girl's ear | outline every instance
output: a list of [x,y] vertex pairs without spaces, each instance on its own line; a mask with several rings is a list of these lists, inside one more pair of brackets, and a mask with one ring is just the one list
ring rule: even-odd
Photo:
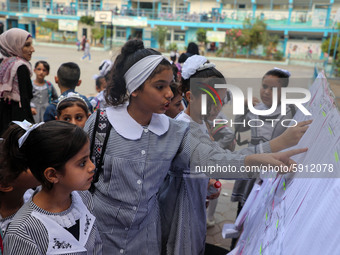
[[137,97],[138,93],[138,91],[136,89],[135,91],[131,93],[132,98],[133,97]]
[[187,91],[185,94],[185,99],[186,99],[189,104],[192,99],[192,95],[191,91]]
[[54,184],[59,182],[59,177],[60,177],[58,173],[54,168],[50,167],[49,167],[44,170],[44,175],[47,181]]
[[0,192],[11,192],[13,190],[13,186],[7,185],[9,186],[6,186],[2,184],[0,184]]

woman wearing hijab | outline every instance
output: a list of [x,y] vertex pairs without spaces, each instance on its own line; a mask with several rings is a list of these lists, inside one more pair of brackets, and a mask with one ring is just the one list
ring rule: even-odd
[[34,120],[31,112],[30,101],[33,97],[32,92],[32,84],[31,80],[32,72],[31,64],[28,62],[31,60],[32,54],[35,50],[32,44],[32,36],[27,31],[17,28],[13,28],[0,35],[0,97],[0,135],[6,130],[10,122],[14,120],[22,121],[25,119],[34,124]]

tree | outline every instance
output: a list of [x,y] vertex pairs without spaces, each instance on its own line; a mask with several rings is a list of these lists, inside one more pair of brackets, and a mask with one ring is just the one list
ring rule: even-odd
[[87,25],[92,26],[93,26],[95,22],[94,19],[94,17],[90,16],[81,16],[79,21],[81,21],[79,22]]
[[226,30],[226,45],[228,49],[228,52],[234,57],[235,57],[237,50],[237,45],[241,43],[238,42],[242,35],[243,34],[241,29],[229,29],[231,30]]
[[264,41],[264,46],[266,46],[266,57],[270,58],[274,57],[274,56],[277,51],[277,49],[276,48],[279,42],[279,38],[278,35],[274,35],[272,36],[268,34],[266,34],[266,37]]
[[157,26],[155,30],[152,32],[152,36],[157,40],[160,49],[164,50],[165,46],[165,42],[167,35],[168,30],[167,27],[159,26]]
[[265,39],[268,38],[267,33],[266,26],[267,26],[265,22],[261,20],[257,19],[253,24],[250,19],[246,19],[243,24],[244,30],[243,28],[243,33],[239,40],[239,42],[242,44],[240,45],[248,48],[247,57],[248,57],[252,50],[254,50],[258,45],[265,44]]
[[207,43],[207,39],[206,34],[207,30],[203,28],[199,28],[196,32],[196,37],[198,42],[206,44]]
[[57,31],[58,29],[58,23],[51,21],[41,21],[43,22],[39,22],[39,26],[49,29],[52,31]]

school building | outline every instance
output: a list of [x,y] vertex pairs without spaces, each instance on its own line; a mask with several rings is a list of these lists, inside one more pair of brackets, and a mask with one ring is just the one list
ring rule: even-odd
[[[225,32],[229,29],[236,28],[242,28],[243,21],[247,18],[254,20],[258,18],[265,21],[270,34],[277,34],[280,39],[280,49],[287,55],[297,58],[305,58],[306,52],[314,59],[322,59],[321,42],[332,35],[338,35],[337,24],[340,19],[340,0],[189,0],[55,0],[0,0],[0,29],[8,29],[14,27],[26,29],[39,41],[48,41],[73,42],[85,35],[90,38],[94,27],[105,29],[105,36],[107,31],[112,31],[112,38],[105,38],[105,45],[122,45],[130,36],[142,38],[147,47],[158,47],[157,42],[152,36],[152,30],[157,26],[166,26],[168,30],[166,45],[175,42],[179,49],[184,49],[185,45],[192,41],[196,42],[196,31],[200,28],[212,29],[217,32]],[[96,23],[92,26],[85,25],[79,20],[83,16],[96,16]],[[41,22],[53,21],[59,25],[56,29],[51,29],[41,26]]]

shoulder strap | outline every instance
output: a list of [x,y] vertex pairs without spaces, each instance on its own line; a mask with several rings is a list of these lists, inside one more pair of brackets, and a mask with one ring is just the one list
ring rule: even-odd
[[95,187],[95,183],[97,183],[100,175],[103,170],[103,160],[109,137],[110,132],[112,127],[107,117],[105,110],[100,109],[96,113],[96,118],[93,131],[90,152],[90,157],[94,162],[96,166],[96,171],[90,188],[90,192],[94,194]]
[[49,104],[51,104],[52,94],[52,84],[48,81],[46,81],[47,85],[48,91]]

